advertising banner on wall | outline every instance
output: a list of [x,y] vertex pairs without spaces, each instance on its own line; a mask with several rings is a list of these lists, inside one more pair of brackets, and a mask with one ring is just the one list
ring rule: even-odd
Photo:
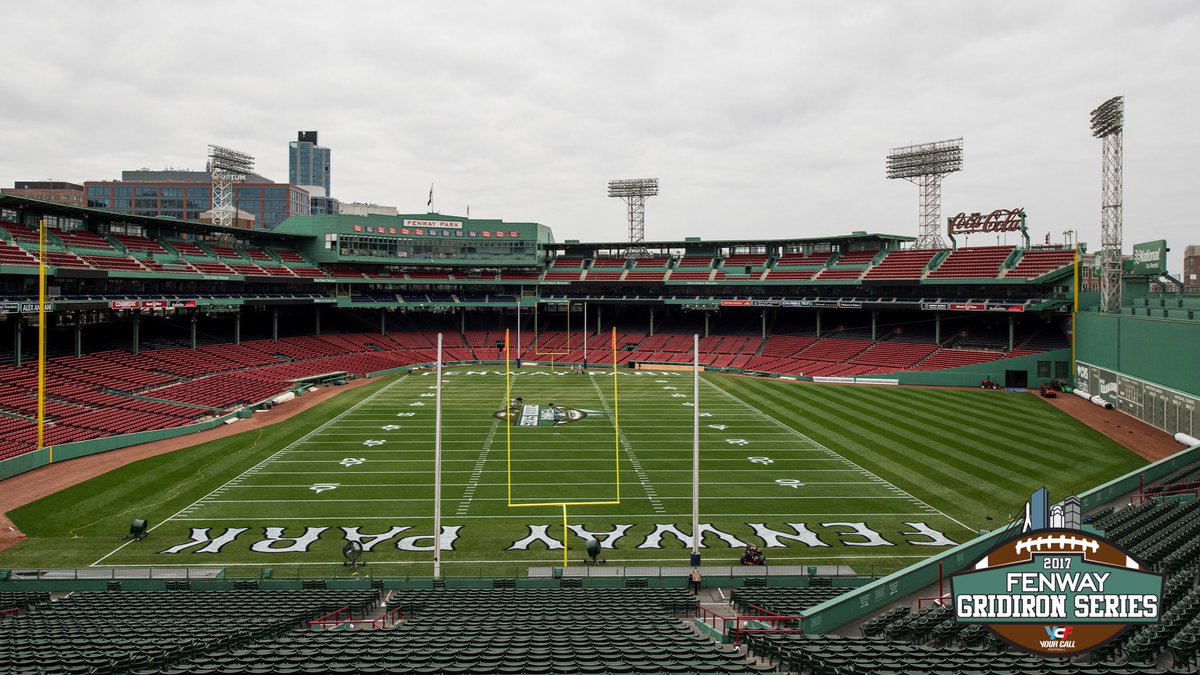
[[1131,273],[1136,276],[1152,276],[1166,273],[1166,254],[1168,250],[1165,240],[1156,240],[1133,245],[1133,262]]

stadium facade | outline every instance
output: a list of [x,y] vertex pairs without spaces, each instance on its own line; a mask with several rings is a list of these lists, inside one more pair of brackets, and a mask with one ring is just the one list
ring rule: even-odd
[[[711,370],[807,380],[969,386],[987,382],[1018,388],[1074,381],[1166,431],[1196,433],[1194,398],[1200,391],[1194,353],[1172,348],[1196,340],[1196,297],[1130,295],[1126,315],[1099,315],[1084,296],[1073,335],[1075,251],[1062,246],[992,246],[954,249],[912,249],[910,236],[857,232],[831,238],[644,241],[645,257],[627,258],[627,242],[556,241],[550,228],[539,223],[461,218],[438,214],[292,216],[271,231],[224,228],[166,218],[113,212],[116,184],[86,186],[103,209],[77,208],[10,196],[0,196],[0,289],[5,295],[0,344],[20,374],[36,361],[37,227],[44,220],[48,225],[48,338],[51,357],[69,359],[102,352],[94,378],[125,358],[168,346],[195,350],[207,344],[349,332],[380,334],[438,330],[457,334],[463,341],[462,361],[494,360],[494,352],[471,348],[470,339],[516,325],[518,314],[527,333],[616,327],[623,335],[619,358],[624,366],[689,361],[685,335],[701,334],[711,348],[703,363]],[[28,389],[22,390],[6,410],[16,421],[4,436],[7,457],[31,452]],[[149,179],[158,214],[167,198],[187,204],[189,186]],[[122,444],[102,425],[65,437],[104,438],[104,448]],[[239,399],[213,408],[213,419],[262,400]],[[1123,397],[1136,380],[1164,388]],[[173,373],[176,382],[202,381],[208,371]],[[164,423],[173,434],[195,421],[186,417]],[[69,429],[70,408],[52,420],[59,430]],[[120,395],[140,399],[138,382],[128,382]],[[99,388],[96,381],[79,375],[73,383]],[[180,198],[162,196],[168,184],[180,189]],[[1072,337],[1077,341],[1078,364],[1072,364]],[[89,452],[95,441],[84,440],[79,452]]]

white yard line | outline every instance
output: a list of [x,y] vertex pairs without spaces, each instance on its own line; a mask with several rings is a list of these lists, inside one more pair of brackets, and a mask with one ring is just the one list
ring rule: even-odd
[[[616,430],[618,439],[627,456],[645,494],[656,514],[665,514],[665,508],[657,494],[656,488],[650,481],[635,452],[619,426]],[[613,420],[613,411],[596,378],[589,379],[598,396],[606,414]]]
[[826,447],[750,404],[728,391],[706,379],[702,381],[710,388],[749,409],[756,411],[761,418],[791,432],[797,437],[822,449],[832,457],[844,463],[855,471],[876,481],[890,490],[908,499],[913,503],[924,509],[942,516],[969,531],[975,531],[965,524],[919,499],[895,485]]
[[473,468],[462,498],[457,509],[456,516],[462,516],[466,514],[474,497],[474,493],[479,486],[479,482],[497,431],[499,427],[499,420],[494,420],[486,438],[477,460]]

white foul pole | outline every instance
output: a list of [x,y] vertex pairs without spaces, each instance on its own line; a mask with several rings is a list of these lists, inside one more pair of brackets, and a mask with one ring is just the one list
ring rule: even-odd
[[699,554],[700,539],[699,524],[699,422],[700,418],[699,389],[699,363],[698,334],[693,334],[693,343],[694,358],[693,367],[693,442],[692,485],[692,551],[693,557]]
[[437,343],[435,410],[434,486],[433,575],[435,579],[440,579],[441,563],[440,559],[441,551],[441,487],[442,423],[442,404],[443,334],[439,332]]
[[588,308],[587,301],[584,301],[583,306],[583,362],[586,366],[588,354],[588,343],[590,337],[588,331]]

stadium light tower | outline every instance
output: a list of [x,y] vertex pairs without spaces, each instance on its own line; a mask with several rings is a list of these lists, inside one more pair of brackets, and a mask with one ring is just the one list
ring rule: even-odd
[[626,252],[629,257],[636,257],[645,253],[645,249],[639,245],[645,238],[644,218],[645,202],[647,197],[658,195],[658,178],[650,178],[646,179],[633,179],[613,180],[608,182],[608,196],[624,199],[628,208],[630,249]]
[[233,182],[243,182],[254,167],[254,157],[242,152],[215,145],[209,145],[206,169],[212,175],[212,204],[213,224],[228,227],[236,225],[236,210],[233,203],[232,186]]
[[1093,136],[1102,140],[1101,250],[1097,256],[1101,285],[1101,311],[1111,313],[1120,313],[1122,304],[1123,265],[1121,256],[1123,233],[1122,213],[1123,175],[1123,96],[1118,96],[1110,99],[1091,112],[1091,129]]
[[920,249],[945,248],[940,232],[941,227],[940,206],[941,182],[944,176],[963,169],[963,138],[958,138],[891,149],[887,157],[887,179],[902,178],[919,186],[920,194],[919,235],[913,247]]

